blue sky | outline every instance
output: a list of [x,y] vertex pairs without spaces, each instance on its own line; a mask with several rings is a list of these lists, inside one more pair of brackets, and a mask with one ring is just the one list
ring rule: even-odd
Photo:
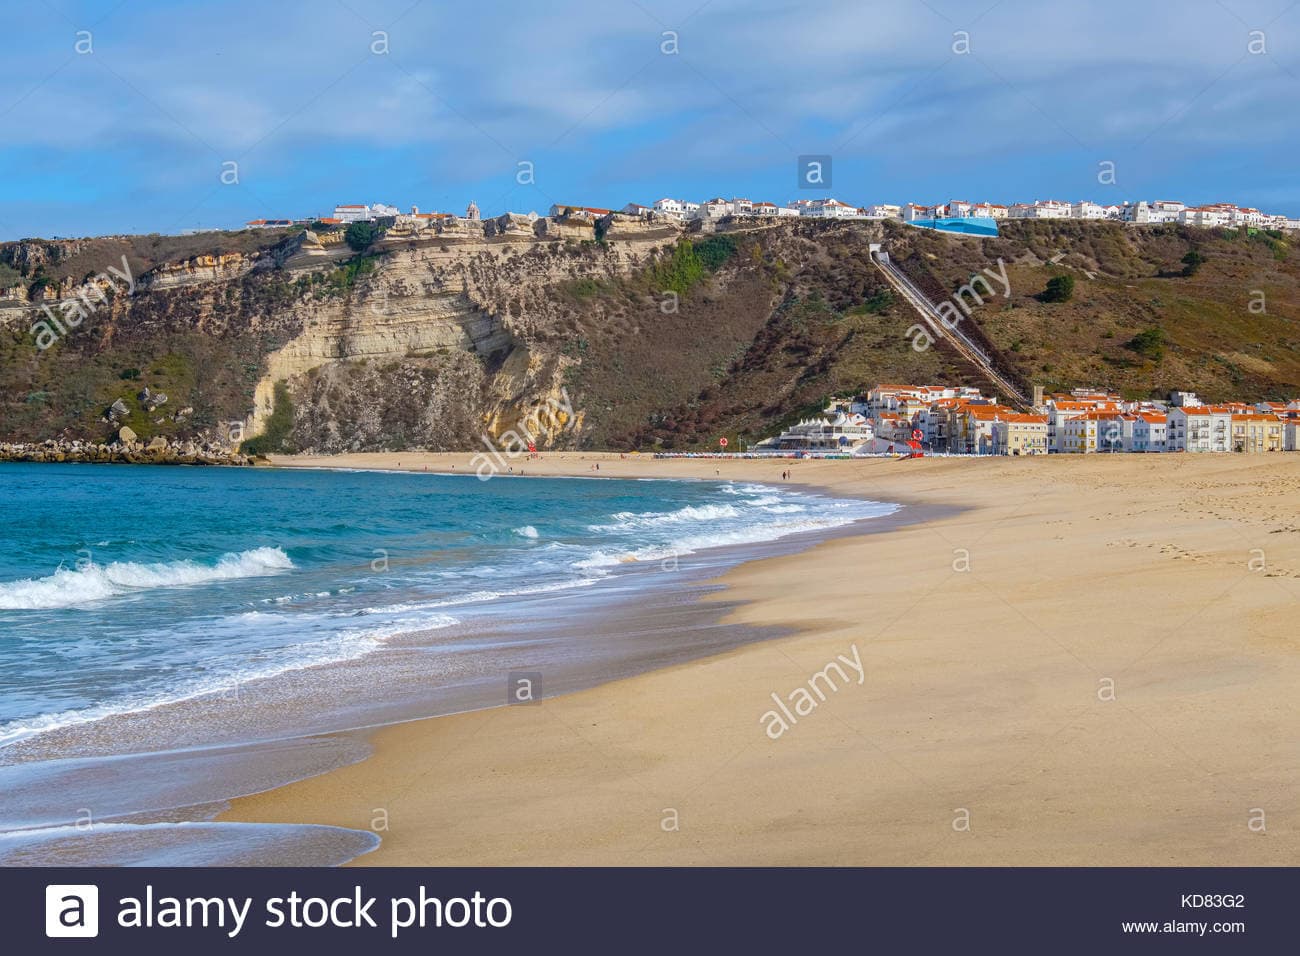
[[[376,202],[458,212],[473,198],[485,212],[545,210],[554,202],[613,206],[673,197],[741,196],[778,202],[826,194],[857,204],[962,199],[1014,202],[1038,198],[1225,200],[1300,216],[1295,157],[1300,146],[1300,5],[1290,0],[1107,0],[1044,3],[1040,0],[573,0],[465,3],[401,0],[37,1],[5,5],[5,55],[0,60],[0,238],[166,231],[326,213],[337,202]],[[831,155],[832,187],[821,192],[798,189],[797,156]],[[1114,163],[1115,185],[1098,182],[1102,163]],[[533,182],[518,183],[522,163],[532,163]],[[220,179],[230,163],[237,163],[238,184]]]

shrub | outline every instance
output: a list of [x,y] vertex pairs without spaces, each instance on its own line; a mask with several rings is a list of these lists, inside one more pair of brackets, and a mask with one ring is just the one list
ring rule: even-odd
[[732,235],[722,234],[708,237],[694,244],[694,251],[701,264],[710,272],[715,272],[737,252],[737,241]]
[[889,310],[895,304],[895,298],[891,290],[886,289],[876,293],[867,299],[860,308],[866,314],[881,314]]
[[382,236],[383,230],[373,222],[359,221],[350,224],[347,228],[344,238],[346,243],[353,251],[362,252],[367,249]]
[[705,269],[695,252],[693,244],[685,239],[676,246],[671,257],[656,263],[649,272],[651,281],[658,291],[672,291],[683,295],[704,277]]
[[1071,275],[1062,275],[1051,278],[1048,282],[1045,290],[1040,299],[1045,302],[1065,302],[1070,300],[1073,296],[1075,284],[1075,278]]
[[1152,327],[1139,333],[1126,343],[1125,347],[1138,354],[1158,362],[1163,358],[1166,339],[1163,330],[1157,327]]
[[1197,249],[1192,249],[1181,260],[1184,266],[1181,274],[1185,277],[1189,277],[1194,276],[1205,261],[1204,257]]

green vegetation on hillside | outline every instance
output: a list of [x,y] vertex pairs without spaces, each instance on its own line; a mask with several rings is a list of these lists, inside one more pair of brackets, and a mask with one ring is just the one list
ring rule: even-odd
[[1141,332],[1125,343],[1125,347],[1143,356],[1158,362],[1164,357],[1165,336],[1163,330],[1158,327],[1154,327]]
[[1050,278],[1041,297],[1042,302],[1057,303],[1068,302],[1074,296],[1075,280],[1072,275],[1060,275]]
[[294,422],[294,405],[286,381],[279,381],[274,384],[273,393],[273,409],[266,421],[265,429],[261,434],[243,442],[240,447],[242,453],[250,455],[262,455],[278,453],[290,453],[293,449],[290,441]]
[[1205,261],[1205,257],[1196,249],[1192,249],[1181,260],[1184,266],[1181,274],[1185,277],[1192,277],[1197,273]]
[[383,231],[376,223],[369,221],[359,221],[348,224],[344,236],[344,240],[353,251],[360,253],[365,251],[383,236]]

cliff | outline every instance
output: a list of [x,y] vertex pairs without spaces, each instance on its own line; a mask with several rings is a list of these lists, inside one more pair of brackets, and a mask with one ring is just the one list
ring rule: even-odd
[[[0,247],[0,440],[105,442],[126,425],[143,441],[236,443],[260,435],[250,449],[319,451],[476,448],[524,425],[542,447],[695,447],[715,444],[719,433],[753,441],[836,394],[895,380],[989,384],[946,347],[913,349],[915,315],[894,300],[867,249],[878,241],[936,303],[951,295],[977,271],[1002,268],[1010,287],[973,306],[966,329],[1017,383],[1055,388],[1103,386],[1143,395],[1190,387],[1210,398],[1275,399],[1300,394],[1297,261],[1284,236],[1100,223],[1008,223],[999,239],[974,239],[929,233],[896,223],[738,220],[694,228],[617,216],[599,222],[507,216],[396,230],[359,255],[333,231],[14,242]],[[1065,273],[1077,279],[1069,302],[1044,302],[1046,280]],[[1160,348],[1134,348],[1136,335],[1157,328]],[[574,412],[560,418],[536,415],[537,408],[564,405]],[[145,388],[170,398],[161,406],[138,399]],[[1182,259],[1195,248],[1204,263],[1189,273]]]

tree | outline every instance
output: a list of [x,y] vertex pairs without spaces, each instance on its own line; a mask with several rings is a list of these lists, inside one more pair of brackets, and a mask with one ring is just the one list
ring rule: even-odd
[[382,236],[383,232],[375,223],[367,221],[358,221],[350,224],[345,233],[345,242],[353,251],[362,252],[368,248]]
[[1060,275],[1052,278],[1048,281],[1045,292],[1040,296],[1043,302],[1066,302],[1072,298],[1076,279],[1071,275]]
[[1192,249],[1181,260],[1184,265],[1182,273],[1184,277],[1194,276],[1204,262],[1205,258],[1197,249]]

